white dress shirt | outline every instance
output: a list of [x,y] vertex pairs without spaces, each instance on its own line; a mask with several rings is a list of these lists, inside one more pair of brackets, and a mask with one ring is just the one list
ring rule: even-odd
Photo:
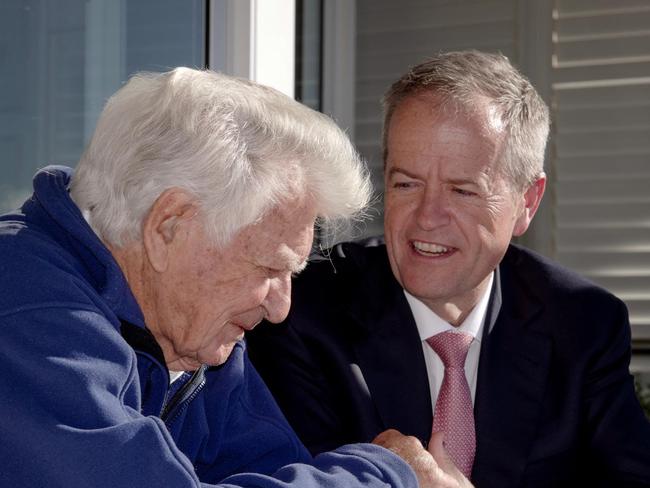
[[492,273],[485,291],[477,304],[460,326],[455,327],[439,317],[425,304],[404,290],[405,295],[411,309],[421,339],[431,394],[432,408],[435,408],[438,395],[444,376],[444,366],[441,359],[427,343],[426,339],[436,334],[448,331],[465,333],[474,337],[469,349],[465,363],[465,372],[473,403],[475,399],[476,383],[482,334],[490,295],[493,284],[494,273]]
[[183,375],[184,371],[171,371],[170,369],[169,373],[170,379],[170,385],[178,379]]

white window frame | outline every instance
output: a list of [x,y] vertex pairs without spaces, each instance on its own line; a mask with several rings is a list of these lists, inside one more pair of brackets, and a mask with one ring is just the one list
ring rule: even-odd
[[247,78],[271,86],[292,97],[295,97],[295,0],[209,0],[208,64],[211,69],[232,75]]

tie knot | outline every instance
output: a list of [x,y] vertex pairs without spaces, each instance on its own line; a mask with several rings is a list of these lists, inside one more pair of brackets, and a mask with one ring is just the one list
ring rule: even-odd
[[473,339],[471,335],[464,333],[459,333],[448,331],[430,337],[426,340],[429,345],[438,355],[446,368],[464,368],[465,360],[471,343]]

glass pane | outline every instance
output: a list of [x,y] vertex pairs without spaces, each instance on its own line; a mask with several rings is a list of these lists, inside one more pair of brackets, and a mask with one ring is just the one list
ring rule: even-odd
[[296,0],[296,27],[295,84],[295,99],[316,110],[321,110],[321,71],[322,13],[322,0]]
[[14,208],[31,193],[31,178],[38,168],[53,163],[74,166],[94,128],[98,116],[106,100],[134,71],[164,71],[176,66],[204,67],[205,63],[205,0],[199,0],[47,0],[3,0],[0,5],[0,171],[0,212]]

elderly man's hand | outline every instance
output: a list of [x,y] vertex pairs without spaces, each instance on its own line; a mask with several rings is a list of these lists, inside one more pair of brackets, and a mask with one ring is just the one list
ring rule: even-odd
[[399,432],[391,429],[383,432],[374,439],[373,443],[389,449],[395,453],[408,463],[416,474],[420,488],[474,488],[469,480],[458,470],[449,457],[442,444],[443,436],[440,432],[433,434],[430,441],[428,451],[424,449],[419,440],[415,437],[405,436]]

